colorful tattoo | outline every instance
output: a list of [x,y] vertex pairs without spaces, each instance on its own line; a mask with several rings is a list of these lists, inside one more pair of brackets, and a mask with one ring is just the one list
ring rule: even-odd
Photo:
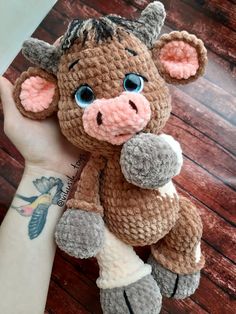
[[41,233],[45,225],[47,217],[49,207],[53,204],[57,204],[57,203],[61,196],[63,184],[61,179],[52,177],[47,178],[43,176],[39,179],[36,179],[33,183],[36,188],[40,193],[39,195],[35,196],[27,197],[17,194],[15,195],[19,198],[27,202],[27,204],[17,207],[13,205],[11,207],[15,209],[19,213],[23,216],[27,217],[31,217],[28,226],[28,235],[31,240],[37,238]]

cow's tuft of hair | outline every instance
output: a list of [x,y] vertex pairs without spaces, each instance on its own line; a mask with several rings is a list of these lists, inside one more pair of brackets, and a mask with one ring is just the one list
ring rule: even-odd
[[117,34],[117,30],[119,27],[131,32],[137,27],[143,24],[143,22],[136,20],[132,20],[121,17],[117,15],[110,15],[96,19],[92,18],[85,20],[78,19],[74,19],[70,24],[67,31],[64,36],[62,40],[61,46],[63,50],[70,48],[76,39],[79,37],[83,44],[89,39],[93,38],[97,43],[103,42]]

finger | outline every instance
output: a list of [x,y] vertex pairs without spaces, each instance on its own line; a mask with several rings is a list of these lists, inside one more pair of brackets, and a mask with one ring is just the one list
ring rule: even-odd
[[10,116],[18,116],[19,114],[19,113],[16,107],[13,97],[13,86],[6,78],[2,77],[0,77],[0,96],[3,109],[3,111],[5,118],[6,118]]

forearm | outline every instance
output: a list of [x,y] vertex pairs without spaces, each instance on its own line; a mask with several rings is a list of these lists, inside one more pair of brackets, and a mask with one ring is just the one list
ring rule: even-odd
[[[55,251],[54,232],[56,224],[62,213],[64,208],[65,201],[58,202],[61,206],[55,204],[55,199],[65,198],[66,194],[61,194],[52,201],[52,196],[55,195],[56,186],[47,192],[43,193],[38,190],[33,183],[37,179],[41,180],[43,176],[47,179],[51,177],[55,181],[62,184],[63,191],[66,191],[71,182],[68,177],[49,171],[41,171],[36,168],[26,168],[16,194],[0,229],[0,294],[1,298],[0,307],[0,313],[12,314],[17,312],[19,314],[40,314],[44,312],[48,288]],[[45,224],[39,224],[38,218],[44,216],[46,219]],[[22,199],[18,196],[31,197],[31,202]],[[37,218],[32,216],[38,211]],[[45,193],[45,197],[41,195]],[[33,198],[37,197],[34,201]]]

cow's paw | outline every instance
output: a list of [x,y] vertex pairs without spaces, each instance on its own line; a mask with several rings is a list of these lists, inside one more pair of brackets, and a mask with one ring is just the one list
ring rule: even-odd
[[103,310],[103,314],[128,314],[132,313],[139,314],[156,314],[160,312],[162,301],[162,297],[159,288],[157,284],[151,275],[147,275],[141,279],[127,286],[120,287],[111,289],[100,289],[100,295],[101,305]]
[[172,297],[176,299],[182,299],[186,298],[190,296],[195,292],[199,285],[200,277],[200,273],[199,271],[195,273],[186,275],[181,275],[174,273],[167,269],[162,266],[156,262],[152,255],[148,258],[148,262],[152,267],[152,274],[157,283],[160,288],[161,294],[166,297]]
[[[168,141],[168,136],[165,137],[147,133],[140,133],[132,138],[123,145],[120,158],[120,163],[122,172],[127,181],[142,188],[151,189],[156,189],[163,186],[171,180],[171,178],[179,173],[182,163],[182,158],[180,146],[174,139],[172,141]],[[179,151],[173,148],[172,142],[176,144]]]
[[70,255],[79,258],[87,258],[95,256],[103,246],[104,238],[104,223],[102,218],[100,214],[76,209],[69,209],[64,212],[56,228],[55,237],[58,247]]

